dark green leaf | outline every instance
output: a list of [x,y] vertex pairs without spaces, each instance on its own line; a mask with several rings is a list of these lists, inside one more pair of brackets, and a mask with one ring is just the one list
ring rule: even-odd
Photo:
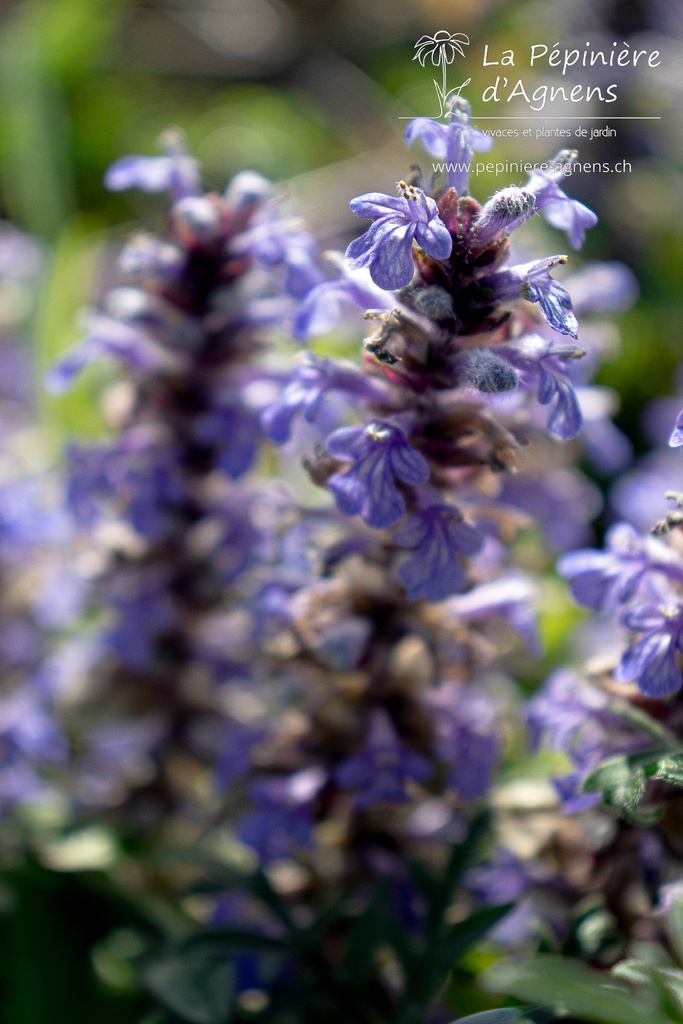
[[657,763],[653,752],[634,755],[622,755],[605,760],[590,772],[583,783],[583,790],[587,792],[600,792],[605,804],[620,813],[634,824],[647,825],[654,823],[662,815],[659,807],[638,807],[644,794],[648,775]]
[[440,950],[444,960],[457,960],[477,942],[503,917],[511,910],[514,904],[510,903],[504,905],[479,909],[467,918],[449,927]]
[[451,1024],[521,1024],[524,1020],[524,1014],[521,1009],[511,1008],[505,1008],[486,1011],[458,1019]]
[[485,972],[482,979],[484,986],[489,990],[510,995],[521,1000],[541,1000],[562,1006],[572,1015],[595,1024],[671,1024],[672,1018],[663,1012],[657,994],[642,987],[634,988],[570,958],[540,953],[532,957],[510,958],[499,961]]
[[188,947],[158,958],[147,967],[144,973],[144,981],[149,990],[169,1009],[192,1024],[226,1024],[230,1020],[234,987],[234,970],[225,949]]

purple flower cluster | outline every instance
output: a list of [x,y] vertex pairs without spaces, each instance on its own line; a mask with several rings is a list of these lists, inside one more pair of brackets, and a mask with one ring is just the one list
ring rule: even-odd
[[81,585],[69,561],[71,530],[53,473],[46,470],[48,444],[37,425],[23,320],[31,307],[44,256],[39,243],[5,223],[0,223],[0,279],[3,289],[0,311],[0,537],[0,813],[3,817],[16,809],[54,802],[57,791],[56,782],[68,759],[68,744],[58,712],[65,680],[54,649],[60,629],[71,625],[79,609]]
[[604,550],[580,550],[563,556],[558,565],[560,573],[570,580],[572,592],[577,601],[594,611],[617,614],[621,624],[631,635],[631,642],[621,657],[615,671],[615,678],[621,682],[635,682],[645,696],[660,698],[677,693],[683,685],[683,674],[679,665],[678,652],[683,650],[683,560],[675,549],[654,536],[643,536],[627,524],[619,524],[609,530]]
[[[87,322],[87,335],[51,373],[57,391],[93,360],[115,359],[125,379],[107,389],[102,403],[112,435],[100,444],[70,446],[68,495],[72,516],[90,546],[92,628],[80,651],[80,695],[67,715],[77,749],[72,796],[82,809],[118,812],[127,828],[198,837],[216,823],[231,845],[265,868],[263,879],[288,878],[283,891],[297,921],[313,921],[334,893],[345,892],[355,915],[372,902],[374,881],[381,876],[403,894],[411,929],[426,926],[410,863],[442,864],[489,791],[503,749],[507,654],[521,646],[537,655],[536,586],[511,564],[509,543],[527,520],[524,487],[515,499],[514,482],[572,473],[562,442],[577,437],[590,395],[570,292],[553,276],[566,256],[513,261],[510,238],[537,210],[578,245],[596,216],[559,189],[560,174],[534,175],[525,187],[507,186],[482,205],[469,195],[463,171],[431,190],[417,171],[393,196],[371,192],[351,201],[352,210],[371,225],[349,245],[336,278],[325,277],[308,232],[284,211],[272,186],[251,172],[238,175],[223,194],[201,192],[198,165],[171,133],[160,157],[127,156],[109,168],[108,187],[169,193],[168,237],[137,234],[120,253],[121,285],[109,291]],[[529,712],[537,734],[555,728],[581,775],[597,751],[609,750],[611,718],[601,705],[598,734],[585,724],[589,701],[554,686]],[[269,328],[287,321],[302,342],[331,330],[346,305],[363,310],[370,326],[360,364],[304,352],[287,374],[266,349]],[[446,124],[419,118],[407,130],[434,156],[458,164],[492,141],[470,125],[468,105],[458,99]],[[556,704],[569,704],[578,738],[571,739],[553,717]],[[279,446],[286,479],[257,476],[276,463],[269,441]],[[398,998],[380,978],[378,1003],[389,1005]],[[614,297],[624,283],[616,270],[602,290]],[[630,586],[626,567],[609,591],[623,595]],[[215,902],[215,921],[231,916],[227,899]],[[592,419],[608,431],[608,401]],[[588,498],[574,525],[579,532],[590,514]]]
[[[306,864],[312,890],[323,884],[330,843],[334,844],[338,878],[351,882],[384,862],[382,850],[394,849],[403,863],[461,835],[473,808],[488,792],[501,750],[499,711],[488,690],[486,673],[521,639],[532,654],[538,651],[533,609],[536,587],[507,565],[506,543],[525,517],[494,498],[530,438],[548,446],[578,434],[582,419],[570,368],[583,351],[572,341],[578,330],[569,295],[550,272],[567,260],[564,256],[507,266],[511,235],[541,206],[529,188],[507,187],[482,206],[467,194],[466,180],[428,194],[424,181],[399,182],[398,197],[371,192],[351,202],[352,211],[373,223],[348,249],[338,278],[314,283],[293,314],[294,332],[302,341],[332,328],[346,303],[364,309],[373,329],[365,341],[362,366],[306,353],[260,418],[265,433],[283,448],[283,458],[300,455],[313,483],[328,490],[332,503],[305,511],[286,541],[290,574],[261,591],[260,626],[263,646],[279,654],[268,671],[296,704],[299,719],[267,717],[269,737],[257,739],[249,755],[252,766],[241,782],[257,805],[238,821],[237,833],[266,863],[288,855]],[[491,141],[470,126],[467,106],[459,102],[447,126],[418,118],[407,138],[438,139],[444,153],[466,153]],[[535,422],[542,407],[551,406],[549,430]],[[558,190],[556,203],[573,204]],[[543,183],[550,204],[551,184]]]
[[[110,167],[105,180],[110,189],[137,188],[170,194],[168,238],[135,234],[118,257],[122,283],[105,294],[101,309],[88,315],[86,335],[51,372],[50,384],[62,391],[88,362],[113,357],[127,378],[105,391],[102,404],[113,430],[110,438],[96,445],[70,445],[68,495],[73,519],[96,556],[92,566],[90,602],[98,618],[88,640],[95,653],[82,681],[83,695],[69,719],[80,752],[74,767],[75,802],[90,807],[122,808],[137,827],[154,827],[170,807],[197,823],[215,814],[216,786],[225,773],[225,737],[251,728],[251,716],[239,703],[228,711],[223,691],[236,679],[246,686],[257,669],[261,636],[256,612],[261,568],[277,561],[279,492],[276,486],[255,481],[252,471],[264,438],[258,418],[280,377],[257,363],[270,324],[286,314],[294,299],[321,281],[308,234],[282,210],[272,185],[251,171],[237,175],[223,194],[201,192],[198,163],[188,155],[177,132],[162,137],[164,156],[127,156]],[[191,801],[181,763],[207,778],[204,800]],[[256,785],[248,799],[255,804],[281,799]],[[286,414],[278,427],[286,434]]]

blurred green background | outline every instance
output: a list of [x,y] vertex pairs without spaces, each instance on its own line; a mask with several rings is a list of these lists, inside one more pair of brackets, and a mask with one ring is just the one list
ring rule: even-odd
[[[530,42],[627,42],[663,52],[660,68],[625,72],[619,81],[619,101],[609,113],[627,117],[655,114],[662,120],[620,120],[616,137],[588,142],[582,155],[591,160],[629,159],[633,170],[627,175],[576,175],[565,186],[599,213],[601,225],[591,233],[582,258],[623,259],[634,269],[642,290],[638,306],[620,318],[622,353],[602,369],[600,379],[618,390],[622,404],[618,420],[641,452],[646,444],[637,422],[646,399],[676,391],[675,370],[681,361],[683,310],[683,3],[674,0],[401,0],[33,0],[6,4],[0,9],[0,213],[48,242],[48,264],[31,330],[38,374],[79,337],[78,313],[111,282],[116,245],[141,220],[161,228],[162,204],[155,196],[107,194],[101,176],[114,159],[129,152],[156,153],[158,135],[171,124],[182,128],[203,166],[207,186],[222,190],[232,173],[249,166],[278,181],[324,244],[342,244],[354,224],[347,200],[365,190],[393,191],[394,183],[419,156],[402,147],[403,116],[436,113],[431,71],[413,60],[417,38],[441,29],[468,33],[473,54],[483,48],[528,51]],[[100,874],[60,875],[35,865],[6,873],[0,895],[0,1020],[18,1024],[98,1024],[158,1019],[132,983],[125,947],[126,928],[141,923]],[[100,430],[94,397],[97,382],[86,377],[68,398],[39,400],[55,454],[69,437]],[[495,159],[535,161],[553,156],[558,143],[517,139],[496,141]],[[465,65],[475,120],[485,112],[479,100],[493,73],[471,57]],[[552,607],[548,627],[556,642],[574,613],[561,596]],[[471,184],[482,202],[496,188],[525,180],[482,175]],[[539,222],[529,229],[546,235],[545,252],[562,251],[565,242]],[[122,935],[122,951],[106,937]]]
[[[658,121],[621,120],[616,137],[586,142],[581,156],[591,160],[627,158],[634,168],[628,175],[575,175],[570,190],[595,208],[602,220],[585,247],[587,258],[624,258],[635,270],[643,290],[639,307],[624,318],[624,350],[618,362],[603,370],[602,378],[622,394],[621,423],[643,448],[635,423],[644,399],[671,390],[673,371],[678,362],[681,315],[682,228],[683,8],[680,0],[508,0],[166,0],[29,0],[5,5],[0,13],[0,209],[10,220],[52,242],[51,266],[37,314],[38,365],[41,369],[77,337],[77,310],[96,298],[108,269],[106,229],[116,224],[119,238],[137,217],[158,218],[160,203],[143,195],[107,195],[102,185],[102,173],[116,157],[129,152],[155,153],[157,136],[168,125],[180,125],[202,162],[207,185],[220,189],[235,170],[248,166],[286,184],[293,201],[325,243],[353,226],[347,199],[370,188],[392,191],[394,182],[419,155],[403,150],[401,116],[435,112],[432,72],[413,59],[416,39],[441,29],[466,32],[472,41],[466,68],[473,81],[466,90],[476,115],[490,112],[478,100],[497,69],[482,68],[479,56],[486,41],[492,54],[507,47],[526,54],[532,42],[611,45],[613,39],[662,50],[660,68],[624,69],[619,80],[619,101],[607,111],[622,117],[656,113]],[[86,432],[96,427],[87,403],[75,399],[50,409],[54,431]],[[543,160],[556,152],[556,141],[497,140],[495,159]],[[480,175],[473,187],[480,200],[509,181]],[[518,70],[532,86],[543,72],[528,72],[528,58]]]

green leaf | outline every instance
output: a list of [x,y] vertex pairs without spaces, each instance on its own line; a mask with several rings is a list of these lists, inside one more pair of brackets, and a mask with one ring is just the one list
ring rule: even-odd
[[523,1024],[524,1020],[524,1012],[520,1009],[508,1008],[486,1011],[458,1019],[451,1024]]
[[467,918],[449,927],[440,948],[444,960],[458,960],[496,924],[504,916],[513,908],[514,904],[510,903],[503,905],[483,908],[475,912]]
[[158,958],[148,965],[144,973],[144,981],[148,989],[169,1009],[192,1024],[226,1024],[230,1020],[234,987],[234,970],[225,949],[197,946],[177,951]]
[[647,778],[657,761],[654,751],[635,755],[621,755],[605,760],[594,768],[584,780],[583,787],[584,792],[601,792],[605,805],[617,811],[634,824],[649,825],[657,821],[661,814],[661,809],[657,807],[638,807],[644,794]]
[[683,972],[677,969],[663,968],[654,968],[656,976],[673,998],[675,1001],[674,1011],[678,1014],[677,1019],[683,1021]]
[[659,761],[658,765],[653,777],[676,785],[683,786],[683,755],[670,755]]
[[666,927],[667,933],[679,962],[683,963],[683,898],[679,896],[673,899],[666,915]]
[[559,1004],[570,1014],[595,1024],[671,1024],[672,1018],[662,1011],[657,993],[642,987],[635,989],[616,979],[568,958],[549,954],[541,954],[526,958],[509,958],[498,962],[485,973],[482,979],[485,989],[510,995],[524,1001],[534,1000]]
[[217,930],[193,936],[183,944],[183,949],[202,947],[220,947],[224,949],[254,950],[264,952],[284,952],[288,950],[288,944],[283,940],[258,933],[246,932],[236,929],[217,929]]

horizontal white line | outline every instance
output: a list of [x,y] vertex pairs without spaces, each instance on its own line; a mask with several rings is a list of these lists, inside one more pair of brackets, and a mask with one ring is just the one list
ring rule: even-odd
[[[612,121],[617,120],[661,120],[662,116],[623,116],[601,115],[589,115],[585,116],[579,115],[490,115],[478,116],[476,115],[471,118],[474,123],[482,120],[495,119],[515,120],[534,119],[546,120],[555,119],[596,120]],[[415,119],[421,115],[399,115],[399,119]],[[434,120],[438,120],[435,118],[428,118]]]

